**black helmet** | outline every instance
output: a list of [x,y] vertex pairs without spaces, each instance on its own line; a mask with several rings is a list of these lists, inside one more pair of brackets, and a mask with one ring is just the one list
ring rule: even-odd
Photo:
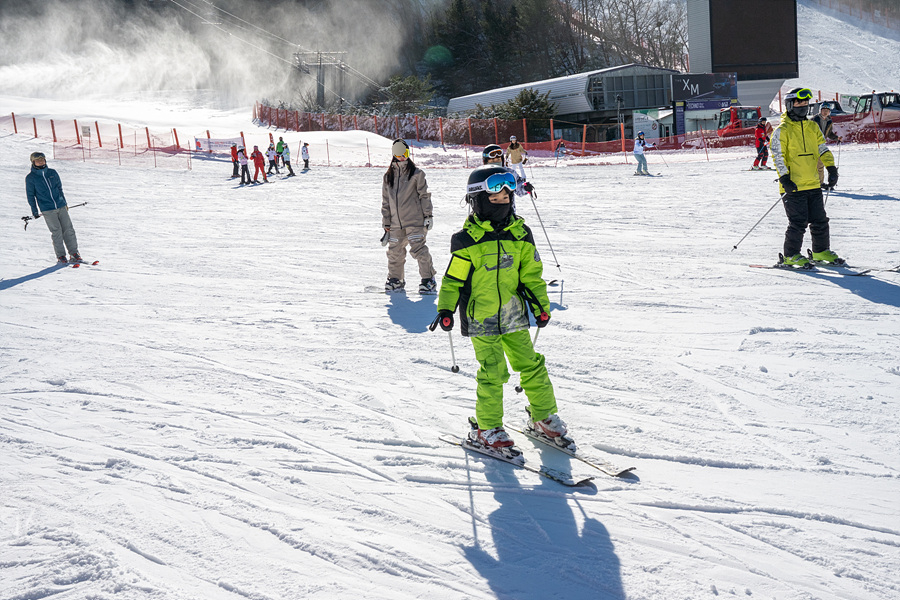
[[795,108],[794,105],[797,100],[811,102],[813,98],[812,90],[806,88],[794,88],[784,96],[786,113],[791,120],[798,121],[806,118],[809,113],[809,105]]
[[45,154],[41,152],[33,152],[30,156],[30,161],[32,165],[34,165],[34,161],[38,159],[45,159],[46,161]]
[[[476,216],[483,221],[490,221],[496,223],[504,223],[513,212],[513,194],[517,184],[515,175],[507,169],[498,165],[487,165],[474,169],[468,178],[466,199]],[[509,198],[509,204],[494,204],[489,201],[489,194],[499,192],[506,188]]]
[[503,154],[503,149],[499,145],[495,144],[490,144],[484,148],[482,153],[483,163],[486,165],[489,159],[500,157],[502,158]]

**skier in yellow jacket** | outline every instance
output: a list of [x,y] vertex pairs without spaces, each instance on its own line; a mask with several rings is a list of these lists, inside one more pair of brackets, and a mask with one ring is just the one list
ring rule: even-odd
[[817,170],[819,159],[824,164],[828,173],[828,185],[832,187],[838,182],[838,171],[832,154],[827,147],[821,130],[816,123],[807,119],[812,93],[808,88],[795,88],[785,96],[785,112],[782,116],[781,123],[774,131],[770,143],[773,160],[779,175],[780,190],[789,222],[786,232],[781,260],[784,264],[799,267],[806,267],[810,261],[801,253],[804,234],[808,225],[812,241],[812,261],[828,264],[843,264],[844,260],[830,249],[830,232]]

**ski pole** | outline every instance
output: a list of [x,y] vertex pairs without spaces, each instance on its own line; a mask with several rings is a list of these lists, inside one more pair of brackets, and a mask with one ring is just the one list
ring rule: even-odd
[[452,332],[448,330],[448,334],[450,346],[452,362],[451,373],[459,373],[459,368],[456,362],[455,355],[454,347],[452,337]]
[[[533,346],[535,345],[539,335],[541,328],[537,327],[536,330],[535,335],[533,339]],[[520,394],[523,390],[523,389],[520,384],[515,386],[515,391]],[[521,381],[521,375],[520,377],[520,383]]]
[[26,231],[28,225],[31,220],[35,220],[41,218],[42,214],[41,216],[40,214],[36,217],[23,216],[22,219],[24,222],[24,228]]
[[739,242],[734,245],[732,251],[736,250],[738,246],[762,221],[775,207],[780,201],[782,201],[786,194],[786,191],[784,195],[783,193],[778,200],[770,208],[756,223],[741,239]]
[[546,229],[541,218],[535,202],[536,194],[533,190],[528,193],[533,205],[541,227],[544,233],[546,238],[552,254],[556,263],[556,267],[561,271],[561,267],[550,242]]
[[[452,331],[447,331],[448,335],[450,344],[451,355],[452,361],[451,372],[455,373],[459,373],[459,368],[456,362],[455,353],[452,337]],[[441,314],[439,314],[434,320],[428,327],[430,331],[435,331],[440,322],[441,318]]]

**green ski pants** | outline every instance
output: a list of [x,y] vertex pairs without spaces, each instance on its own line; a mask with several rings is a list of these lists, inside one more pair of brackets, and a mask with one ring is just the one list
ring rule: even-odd
[[529,401],[532,417],[539,421],[557,411],[554,391],[545,364],[544,356],[535,352],[528,329],[496,336],[471,337],[476,357],[480,364],[476,377],[477,384],[476,399],[476,417],[480,429],[485,430],[503,426],[503,385],[508,381],[510,376],[507,366],[507,357],[511,367],[522,375],[520,383]]

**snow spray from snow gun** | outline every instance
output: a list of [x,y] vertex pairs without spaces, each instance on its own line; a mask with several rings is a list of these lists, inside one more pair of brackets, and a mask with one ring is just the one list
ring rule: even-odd
[[[25,225],[23,230],[27,230],[27,227],[30,221],[38,219],[43,215],[39,215],[36,217],[23,216],[22,219]],[[83,203],[66,207],[68,208],[72,208],[86,205],[88,203],[83,201]]]
[[734,245],[732,251],[736,250],[739,244],[743,242],[746,238],[762,221],[775,207],[779,202],[782,202],[787,192],[785,192],[756,223],[741,239],[739,242]]

